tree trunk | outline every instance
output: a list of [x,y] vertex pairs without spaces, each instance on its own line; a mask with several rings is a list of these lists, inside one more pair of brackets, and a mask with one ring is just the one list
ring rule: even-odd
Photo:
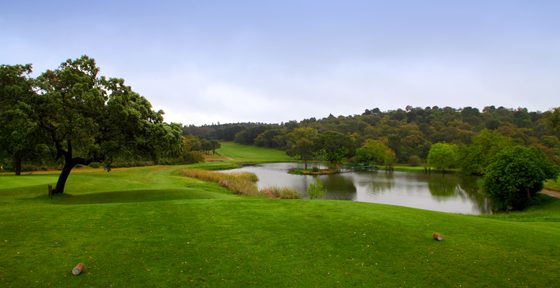
[[55,142],[57,150],[57,156],[64,156],[64,165],[62,170],[60,174],[55,188],[52,193],[55,194],[63,194],[65,188],[66,182],[69,176],[71,171],[76,165],[80,164],[85,165],[89,165],[93,160],[99,161],[103,160],[101,158],[97,157],[86,159],[79,157],[72,158],[73,151],[72,146],[70,139],[67,142],[67,150],[65,151],[61,142]]
[[65,185],[68,178],[72,169],[73,169],[76,164],[71,160],[67,161],[66,160],[62,170],[57,182],[55,190],[54,189],[53,194],[63,194],[64,192]]
[[17,155],[14,159],[14,167],[15,175],[21,175],[22,167],[22,161],[21,157],[17,157]]
[[150,154],[150,156],[154,165],[158,165],[159,163],[159,156],[154,152],[156,151],[152,151]]

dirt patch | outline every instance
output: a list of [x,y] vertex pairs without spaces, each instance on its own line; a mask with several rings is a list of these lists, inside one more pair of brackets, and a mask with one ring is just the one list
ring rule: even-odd
[[560,192],[555,191],[551,190],[544,189],[543,188],[542,193],[552,197],[559,198],[560,198]]

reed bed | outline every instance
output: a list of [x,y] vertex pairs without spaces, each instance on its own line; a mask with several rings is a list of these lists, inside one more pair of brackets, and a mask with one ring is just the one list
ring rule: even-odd
[[296,199],[300,197],[297,191],[293,189],[284,187],[268,187],[264,188],[259,191],[256,184],[258,177],[253,173],[247,172],[231,173],[227,173],[197,169],[185,169],[180,173],[184,176],[211,182],[214,182],[238,195],[257,196],[262,196],[275,199]]
[[265,187],[259,191],[261,194],[266,196],[270,198],[287,199],[298,199],[300,198],[299,194],[295,189],[284,187]]

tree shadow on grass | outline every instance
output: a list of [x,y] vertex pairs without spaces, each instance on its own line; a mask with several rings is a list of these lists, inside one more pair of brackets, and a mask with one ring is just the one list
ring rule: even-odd
[[67,194],[53,197],[53,204],[69,205],[84,204],[122,203],[140,202],[161,201],[195,199],[213,199],[224,198],[224,195],[216,193],[200,191],[195,191],[184,189],[167,189],[163,190],[133,190],[117,191],[83,194]]

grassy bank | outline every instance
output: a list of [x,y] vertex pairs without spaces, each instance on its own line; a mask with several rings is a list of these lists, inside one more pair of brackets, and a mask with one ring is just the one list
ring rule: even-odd
[[[393,167],[394,171],[407,172],[419,172],[426,173],[441,174],[442,172],[442,171],[429,167],[427,168],[423,166],[417,166],[401,165],[397,165]],[[461,171],[458,169],[449,169],[444,171],[443,173],[447,174],[454,173],[458,173]]]
[[557,191],[560,191],[560,177],[559,177],[555,180],[550,180],[546,181],[544,185],[546,189]]
[[[525,212],[479,217],[443,213],[377,204],[337,201],[277,200],[238,196],[217,184],[182,176],[180,172],[193,166],[156,166],[142,168],[116,169],[110,173],[97,170],[78,171],[69,178],[66,196],[48,199],[45,185],[57,181],[54,174],[0,177],[0,287],[318,287],[555,287],[560,279],[560,201],[544,196],[539,198],[541,203]],[[85,262],[85,274],[76,277],[71,275],[70,269],[79,262]],[[432,232],[441,232],[446,239],[440,243],[431,239]],[[215,168],[217,164],[207,163],[194,166]]]

